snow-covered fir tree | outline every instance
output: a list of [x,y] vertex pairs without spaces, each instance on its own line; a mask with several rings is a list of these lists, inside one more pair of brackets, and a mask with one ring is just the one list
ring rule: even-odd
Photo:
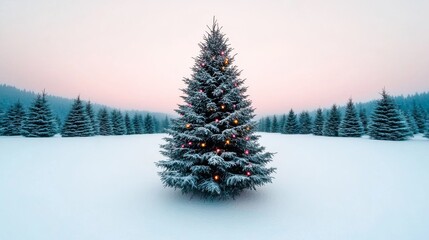
[[126,128],[124,118],[120,110],[113,110],[111,114],[112,131],[113,135],[125,135],[126,133]]
[[368,132],[368,116],[366,110],[366,109],[361,107],[359,111],[359,117],[362,124],[364,134],[367,134]]
[[409,127],[412,134],[417,134],[419,133],[419,129],[412,113],[410,112],[405,112],[407,113],[403,113],[405,117],[407,123]]
[[108,110],[105,108],[103,108],[99,110],[98,115],[99,130],[99,134],[103,136],[113,135],[113,133],[111,121]]
[[275,133],[279,132],[279,124],[277,118],[276,114],[275,116],[274,114],[271,128],[271,132]]
[[304,111],[300,113],[299,118],[300,134],[308,134],[312,133],[312,120],[310,114],[306,111]]
[[422,107],[421,106],[416,104],[416,102],[413,103],[412,114],[413,116],[418,128],[419,133],[424,133],[425,129],[425,113]]
[[298,134],[300,131],[299,125],[298,123],[297,116],[292,109],[289,112],[289,113],[286,120],[285,127],[283,132],[287,134]]
[[165,133],[168,131],[166,130],[170,128],[170,121],[168,117],[166,115],[162,123],[162,132]]
[[26,119],[22,128],[22,134],[27,137],[53,137],[56,133],[56,126],[55,119],[46,98],[46,94],[43,90],[43,93],[36,96],[36,98],[30,107]]
[[99,135],[99,125],[96,117],[94,111],[93,107],[90,101],[89,100],[86,104],[85,109],[88,116],[90,120],[92,128],[93,128],[93,134],[95,135]]
[[401,113],[391,97],[387,94],[384,88],[381,94],[382,98],[377,102],[377,105],[371,117],[369,128],[369,135],[372,139],[383,140],[396,140],[394,141],[404,140],[408,139],[410,135],[410,130],[406,122],[405,117]]
[[25,111],[22,104],[18,101],[18,102],[11,106],[6,113],[4,117],[3,129],[1,135],[10,136],[17,136],[22,134],[22,128],[25,118]]
[[161,132],[161,126],[159,121],[158,118],[157,118],[154,116],[152,116],[153,120],[154,129],[154,133],[158,133]]
[[324,136],[338,136],[339,127],[341,120],[341,115],[336,105],[334,104],[328,113],[327,119],[325,122],[323,133]]
[[93,136],[94,132],[92,124],[90,119],[87,114],[86,108],[84,104],[80,99],[79,96],[74,102],[68,115],[64,123],[63,130],[62,128],[61,135],[64,137],[84,137]]
[[323,134],[324,123],[325,121],[322,110],[321,108],[318,108],[316,112],[316,115],[312,131],[313,134],[317,136],[322,136]]
[[427,119],[426,125],[425,129],[426,128],[425,132],[424,137],[429,138],[429,119],[428,121]]
[[152,116],[148,113],[147,113],[144,119],[143,126],[143,130],[145,134],[150,134],[155,133],[155,128]]
[[135,134],[134,127],[131,119],[128,113],[125,113],[125,120],[126,134],[129,135]]
[[272,126],[272,122],[270,117],[266,117],[265,120],[265,128],[264,132],[271,132]]
[[134,129],[134,134],[143,134],[143,127],[142,122],[143,122],[141,114],[135,114],[132,119],[132,121]]
[[200,55],[196,59],[192,76],[184,80],[187,86],[184,90],[184,99],[186,104],[180,105],[177,111],[181,117],[172,121],[172,126],[162,152],[169,159],[160,161],[156,164],[165,170],[160,173],[161,179],[165,186],[181,189],[183,193],[197,194],[210,199],[226,199],[233,198],[246,189],[254,190],[258,186],[263,185],[272,181],[271,174],[276,170],[265,166],[272,159],[272,153],[264,152],[264,148],[257,143],[259,136],[253,135],[257,123],[251,120],[254,116],[250,101],[245,93],[244,79],[239,78],[240,72],[234,64],[234,58],[226,38],[220,31],[218,26],[215,22],[200,45],[201,49]]
[[284,113],[280,119],[279,124],[279,132],[282,133],[286,133],[284,132],[286,121],[286,116]]
[[344,137],[361,137],[363,134],[363,127],[359,117],[356,109],[351,98],[348,102],[347,104],[344,117],[341,122],[339,128],[339,136]]

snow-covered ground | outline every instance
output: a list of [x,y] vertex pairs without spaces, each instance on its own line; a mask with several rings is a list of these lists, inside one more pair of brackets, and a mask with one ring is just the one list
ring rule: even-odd
[[259,188],[257,192],[247,192],[234,201],[213,202],[190,198],[170,189],[162,188],[154,162],[160,159],[159,148],[163,135],[151,135],[109,137],[36,139],[17,137],[0,137],[0,239],[10,240],[21,239],[41,239],[45,240],[74,239],[84,240],[131,239],[145,240],[154,239],[307,239],[366,239],[429,239],[429,140],[419,137],[403,142],[376,141],[363,138],[359,139],[335,138],[296,135],[262,134],[261,142],[269,151],[277,152],[272,165],[278,168],[273,184]]

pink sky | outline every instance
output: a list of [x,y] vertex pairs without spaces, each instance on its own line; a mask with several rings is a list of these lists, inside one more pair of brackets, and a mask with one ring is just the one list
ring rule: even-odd
[[199,52],[198,44],[215,15],[237,54],[236,63],[243,71],[242,77],[247,79],[248,92],[259,114],[285,113],[291,108],[299,110],[330,106],[334,103],[345,104],[350,96],[356,101],[365,101],[380,97],[378,93],[384,86],[392,95],[429,91],[429,1],[366,1],[307,1],[303,0],[281,1],[274,0],[256,1],[204,1],[198,0],[172,1],[93,1],[89,0],[59,1],[44,0],[12,1],[0,1],[0,82],[35,91],[47,90],[50,94],[73,98],[80,94],[83,99],[116,107],[166,112],[171,114],[181,100],[179,88],[184,88],[182,78],[190,75],[193,59]]

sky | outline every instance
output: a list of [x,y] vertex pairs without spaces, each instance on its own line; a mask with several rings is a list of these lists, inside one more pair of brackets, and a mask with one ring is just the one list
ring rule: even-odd
[[172,113],[182,101],[180,88],[185,88],[182,78],[190,76],[194,59],[199,53],[198,45],[215,15],[236,54],[235,64],[240,68],[257,114],[281,114],[292,108],[297,111],[328,107],[334,104],[345,104],[350,97],[357,102],[375,99],[383,87],[392,95],[407,94],[429,90],[429,1],[421,0],[319,0],[291,0],[287,1],[273,0],[254,1],[248,0],[219,0],[215,1],[199,0],[123,0],[119,1],[97,0],[0,0],[0,82],[36,92],[46,89],[49,94],[72,98],[78,97],[119,108],[145,110]]

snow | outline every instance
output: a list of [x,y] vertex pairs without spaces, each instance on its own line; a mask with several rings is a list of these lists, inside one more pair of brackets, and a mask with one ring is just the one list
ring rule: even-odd
[[370,140],[366,138],[334,138],[305,135],[285,135],[264,133],[260,141],[269,151],[277,152],[271,165],[278,168],[273,184],[262,187],[255,192],[246,192],[234,201],[206,201],[184,195],[172,189],[162,188],[154,162],[162,158],[158,151],[164,134],[78,138],[42,138],[0,137],[0,239],[140,239],[347,239],[429,239],[429,141],[419,136],[409,141],[399,142]]

